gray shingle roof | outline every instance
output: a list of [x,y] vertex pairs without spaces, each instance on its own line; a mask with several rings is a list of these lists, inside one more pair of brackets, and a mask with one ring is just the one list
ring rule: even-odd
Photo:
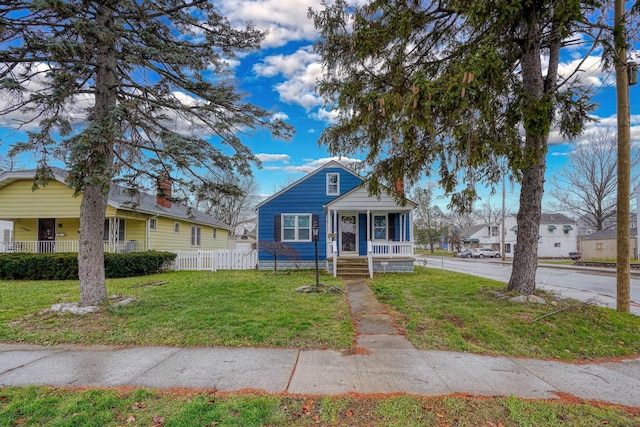
[[[613,229],[607,230],[600,230],[593,233],[589,235],[581,237],[582,240],[596,240],[613,239],[617,239],[617,231]],[[635,238],[637,235],[637,228],[630,228],[630,237]]]
[[466,227],[461,230],[460,235],[462,237],[470,237],[474,235],[482,229],[487,227],[487,224],[481,224],[479,225],[475,225]]
[[[205,213],[176,202],[172,202],[170,209],[157,205],[157,196],[142,192],[130,190],[122,186],[116,184],[112,184],[108,198],[108,204],[117,209],[140,212],[152,215],[158,215],[200,224],[213,226],[224,229],[231,230],[230,226],[221,222],[212,216]],[[4,180],[13,181],[17,179],[29,179],[34,177],[36,171],[33,169],[5,173],[0,175],[0,182]],[[55,180],[65,184],[65,179],[69,173],[61,168],[51,167]]]
[[540,223],[543,224],[572,224],[576,221],[572,219],[563,214],[559,213],[542,213]]

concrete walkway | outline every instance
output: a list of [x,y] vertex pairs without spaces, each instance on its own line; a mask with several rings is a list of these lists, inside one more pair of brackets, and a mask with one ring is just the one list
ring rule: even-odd
[[416,350],[394,326],[391,318],[375,299],[365,282],[348,282],[345,288],[357,331],[356,346],[362,351],[350,352],[285,349],[231,348],[121,347],[63,345],[48,347],[29,345],[0,344],[0,386],[47,385],[58,386],[108,387],[129,386],[164,389],[171,388],[207,389],[228,392],[248,390],[306,395],[343,394],[405,393],[424,396],[433,396],[460,393],[481,396],[510,396],[551,399],[567,394],[589,401],[598,401],[640,408],[640,357],[623,361],[594,364],[578,364],[508,357],[494,357],[463,353]]

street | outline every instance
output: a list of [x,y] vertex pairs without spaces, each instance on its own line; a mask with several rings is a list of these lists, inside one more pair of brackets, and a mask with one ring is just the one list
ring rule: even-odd
[[[536,276],[536,282],[539,289],[555,292],[561,296],[585,301],[593,299],[600,305],[612,308],[616,308],[616,271],[612,269],[605,269],[564,265],[551,265],[539,264]],[[510,262],[503,262],[499,259],[479,259],[426,256],[418,255],[415,264],[432,268],[439,268],[473,275],[507,283],[510,277],[512,266]],[[631,273],[631,312],[640,316],[640,274]]]

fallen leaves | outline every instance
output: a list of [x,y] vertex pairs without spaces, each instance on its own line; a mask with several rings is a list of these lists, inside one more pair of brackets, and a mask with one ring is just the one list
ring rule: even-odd
[[147,406],[145,402],[134,402],[133,406],[132,404],[132,409],[134,410],[145,409]]

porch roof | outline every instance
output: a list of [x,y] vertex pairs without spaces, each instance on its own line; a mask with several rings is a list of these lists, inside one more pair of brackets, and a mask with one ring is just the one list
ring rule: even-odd
[[404,211],[408,212],[412,210],[417,206],[415,202],[408,200],[405,206],[401,206],[390,193],[389,191],[384,191],[378,196],[373,196],[369,195],[367,190],[364,186],[359,186],[324,205],[325,210],[331,209],[334,210],[342,210],[361,211],[365,210]]

